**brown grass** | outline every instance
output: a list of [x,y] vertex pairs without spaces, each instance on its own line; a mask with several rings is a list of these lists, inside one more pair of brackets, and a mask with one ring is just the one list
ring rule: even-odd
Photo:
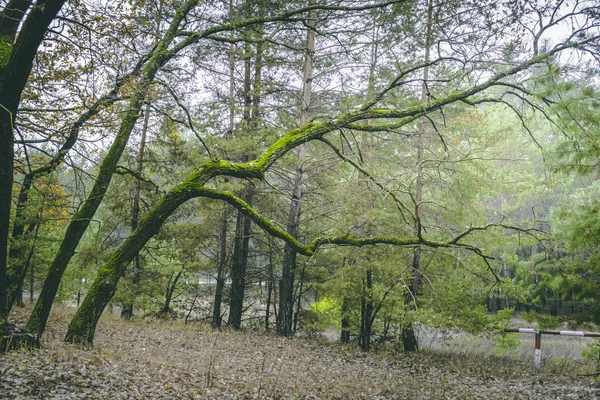
[[[280,338],[272,335],[247,332],[215,331],[204,325],[196,324],[185,326],[179,322],[144,321],[140,320],[125,322],[114,316],[107,315],[100,320],[94,349],[82,349],[61,342],[72,311],[58,306],[53,312],[42,350],[14,352],[0,357],[0,398],[23,399],[160,399],[181,398],[214,399],[552,399],[594,399],[596,391],[593,379],[578,376],[584,367],[568,368],[557,371],[548,366],[541,372],[532,372],[530,360],[460,353],[450,349],[424,352],[418,355],[390,354],[365,354],[355,348],[317,340]],[[23,319],[25,315],[16,315],[15,319]]]

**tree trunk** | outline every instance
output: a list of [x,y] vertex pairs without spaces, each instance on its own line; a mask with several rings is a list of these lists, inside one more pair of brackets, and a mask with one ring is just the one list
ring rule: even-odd
[[363,295],[361,299],[361,349],[366,352],[370,350],[371,337],[372,331],[372,325],[374,317],[373,313],[374,305],[373,307],[372,286],[372,270],[367,268],[366,274],[366,278],[363,282]]
[[[125,319],[131,319],[133,315],[134,300],[139,288],[138,287],[141,275],[140,255],[139,253],[135,255],[133,262],[133,266],[132,289],[133,295],[123,306],[121,316]],[[140,177],[143,172],[143,162],[145,146],[150,114],[150,109],[147,105],[141,135],[140,146],[136,162],[136,172]],[[134,192],[132,208],[131,225],[131,231],[133,232],[137,228],[139,220],[140,208],[141,180],[136,178],[136,184],[134,188]]]
[[[248,262],[249,242],[252,221],[238,211],[236,226],[236,232],[232,260],[231,277],[232,281],[228,325],[234,329],[241,329],[241,324],[245,294],[246,274]],[[252,58],[253,52],[251,43],[246,41],[246,58],[244,64],[244,93],[243,126],[245,130],[249,132],[258,129],[261,97],[260,91],[261,87],[263,44],[259,41],[255,52],[254,75],[254,80],[252,80]],[[254,192],[254,184],[248,183],[242,191],[240,197],[251,206]],[[253,157],[248,153],[243,156],[244,163],[248,161]],[[257,26],[256,30],[260,40],[262,37],[261,26]],[[259,4],[259,14],[263,15],[263,7]]]
[[220,328],[222,323],[221,308],[225,283],[227,260],[227,220],[228,218],[227,205],[223,205],[224,208],[221,219],[221,225],[219,239],[219,244],[220,248],[218,260],[218,268],[216,282],[212,320],[212,326],[215,328]]
[[[19,280],[19,284],[17,288],[17,293],[13,301],[19,306],[24,306],[23,295],[23,287],[28,270],[31,269],[33,272],[33,266],[31,265],[31,261],[36,249],[35,241],[37,240],[39,233],[39,229],[41,224],[42,212],[38,215],[38,221],[34,225],[30,225],[29,230],[34,226],[34,232],[31,245],[26,259],[25,260]],[[11,305],[9,301],[9,306]],[[33,274],[30,275],[33,276]]]
[[269,332],[270,326],[270,317],[271,301],[273,290],[274,283],[273,264],[273,251],[272,246],[269,240],[269,266],[267,282],[267,298],[266,302],[265,323],[265,331]]
[[164,304],[162,308],[158,313],[158,317],[166,317],[173,312],[170,307],[170,304],[172,300],[174,291],[176,287],[178,281],[183,273],[184,269],[182,268],[176,275],[174,279],[173,278],[174,271],[171,275],[168,282],[167,281],[167,286],[165,296],[165,300]]
[[[422,218],[423,214],[421,205],[423,196],[423,165],[424,145],[426,118],[422,117],[419,121],[417,137],[417,158],[416,162],[417,170],[415,199],[417,220],[415,229],[419,238],[422,234]],[[413,291],[405,296],[406,304],[410,309],[414,309],[416,306],[415,302],[419,294],[421,275],[421,247],[416,247],[413,252],[412,275],[412,285],[408,290]],[[402,336],[404,351],[411,352],[418,352],[418,341],[414,329],[413,323],[411,322],[402,327]],[[426,30],[425,59],[426,64],[430,59],[430,52],[432,36],[432,22],[433,0],[428,0]],[[429,100],[428,95],[427,83],[429,75],[429,67],[423,68],[423,79],[421,97],[421,102],[425,103]]]
[[341,331],[341,335],[340,339],[342,344],[348,344],[350,341],[350,322],[348,316],[350,309],[348,297],[344,297],[342,304],[342,312]]
[[29,271],[30,280],[29,283],[30,287],[29,288],[29,298],[30,304],[33,304],[34,300],[34,294],[35,274],[35,269],[33,265],[31,265]]
[[86,296],[70,323],[65,340],[69,342],[87,344],[91,344],[93,341],[96,325],[104,309],[116,291],[117,285],[127,266],[139,252],[147,242],[151,238],[159,231],[161,226],[178,207],[189,199],[198,196],[192,184],[196,179],[204,180],[194,175],[173,189],[155,205],[151,211],[141,220],[139,226],[127,239],[99,271]]
[[14,128],[18,106],[32,67],[34,58],[47,30],[49,25],[64,4],[65,0],[48,0],[41,6],[30,8],[33,2],[12,0],[7,3],[0,14],[0,195],[0,326],[7,323],[8,313],[7,260],[10,216],[14,167]]
[[[227,242],[228,206],[224,203],[223,208],[219,241],[220,250],[219,251],[218,266],[213,308],[212,323],[213,328],[221,328],[222,322],[222,312],[221,310],[225,285],[227,262]],[[229,113],[228,130],[226,134],[226,138],[229,143],[232,140],[234,131],[235,121],[235,48],[233,43],[230,43],[229,48]],[[229,19],[233,22],[234,13],[232,0],[229,0]]]
[[[279,311],[277,329],[277,335],[288,336],[292,334],[294,272],[296,268],[297,253],[289,246],[285,244],[282,268],[282,276],[279,288]],[[300,113],[300,125],[306,124],[309,120],[312,90],[315,44],[315,33],[314,29],[317,17],[316,10],[310,10],[307,17],[307,29],[306,52],[303,75],[303,95]],[[298,163],[292,189],[292,195],[288,217],[287,228],[288,233],[294,237],[298,236],[301,209],[302,187],[305,177],[305,168],[306,146],[303,144],[298,147]],[[309,6],[316,4],[316,0],[310,0]]]
[[[228,325],[234,329],[241,329],[241,324],[245,294],[246,274],[248,260],[250,232],[251,228],[251,219],[238,212],[236,224],[236,231],[233,255],[232,258],[230,307]],[[241,198],[247,203],[251,205],[254,189],[252,184],[248,184],[242,191]]]
[[305,266],[304,266],[301,273],[298,291],[296,298],[296,311],[294,314],[292,334],[295,334],[297,331],[297,327],[298,319],[301,309],[301,304],[303,292],[304,283],[305,275]]
[[157,45],[152,56],[144,67],[138,84],[130,100],[127,110],[114,141],[102,163],[96,180],[89,195],[81,208],[72,218],[56,256],[50,267],[38,299],[27,323],[28,329],[35,331],[39,338],[42,335],[63,274],[79,242],[105,195],[119,160],[138,119],[149,89],[158,71],[171,57],[167,50],[168,46],[176,36],[178,27],[181,22],[196,4],[193,0],[187,0],[177,11],[166,34]]

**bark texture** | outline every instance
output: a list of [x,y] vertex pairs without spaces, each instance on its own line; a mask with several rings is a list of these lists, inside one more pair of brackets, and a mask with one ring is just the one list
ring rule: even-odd
[[[293,306],[294,300],[293,296],[297,253],[291,246],[285,244],[282,268],[282,275],[279,287],[279,305],[277,323],[277,334],[284,336],[292,335]],[[300,125],[306,124],[309,120],[311,100],[315,46],[315,28],[317,16],[316,10],[310,10],[307,17],[307,28],[306,53],[303,74],[303,95],[300,116]],[[290,207],[288,215],[287,230],[294,237],[298,237],[301,210],[302,186],[305,179],[305,169],[306,145],[302,144],[297,148],[298,162],[293,183]],[[316,4],[316,0],[310,0],[309,6]]]
[[[417,236],[421,237],[422,233],[422,220],[423,212],[422,208],[424,181],[423,170],[424,148],[424,144],[426,125],[426,118],[422,117],[419,121],[417,136],[417,158],[416,163],[417,171],[415,195],[416,221],[415,228]],[[416,247],[413,252],[412,273],[412,283],[408,289],[406,289],[411,292],[405,294],[405,304],[410,309],[416,308],[416,303],[419,293],[421,274],[421,247]],[[404,351],[411,352],[417,352],[419,348],[417,336],[416,336],[413,323],[409,321],[402,329],[402,338]],[[425,63],[429,63],[430,59],[430,51],[432,40],[432,24],[433,0],[427,0],[427,7],[426,37],[425,44]],[[429,68],[427,65],[423,70],[423,81],[421,89],[421,102],[425,104],[428,100],[428,91],[427,84],[429,77]]]
[[0,13],[0,325],[6,323],[8,314],[7,259],[10,216],[12,194],[14,159],[14,148],[13,150],[15,120],[22,92],[27,82],[37,50],[43,39],[50,23],[54,19],[65,2],[64,0],[51,0],[37,2],[34,6],[32,1],[10,0]]
[[195,1],[188,0],[177,11],[166,33],[156,47],[152,55],[144,67],[135,91],[132,95],[127,110],[114,141],[102,163],[96,180],[89,195],[81,208],[72,218],[56,256],[50,267],[38,299],[27,323],[28,329],[35,331],[39,337],[43,332],[62,277],[67,266],[72,257],[79,242],[105,195],[120,158],[137,121],[150,87],[158,70],[168,61],[172,58],[173,54],[169,53],[168,47],[176,36],[179,25],[196,3]]
[[[121,316],[126,319],[131,319],[133,316],[133,312],[135,295],[138,290],[138,287],[141,275],[140,253],[135,255],[133,262],[133,274],[131,282],[132,286],[131,289],[132,293],[131,300],[123,304]],[[150,114],[150,109],[148,106],[146,109],[140,142],[140,146],[136,161],[136,172],[140,177],[143,172],[143,163],[145,146]],[[134,193],[132,205],[131,226],[132,233],[137,228],[140,215],[141,180],[136,178],[136,183],[134,189]]]

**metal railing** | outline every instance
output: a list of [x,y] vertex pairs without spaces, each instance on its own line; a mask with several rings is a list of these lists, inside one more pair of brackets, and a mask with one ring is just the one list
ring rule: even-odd
[[541,367],[541,335],[544,334],[552,335],[571,336],[594,337],[600,337],[600,332],[574,331],[546,330],[539,330],[532,328],[505,328],[504,331],[506,332],[519,333],[530,333],[535,334],[535,343],[534,360],[535,368],[538,369]]

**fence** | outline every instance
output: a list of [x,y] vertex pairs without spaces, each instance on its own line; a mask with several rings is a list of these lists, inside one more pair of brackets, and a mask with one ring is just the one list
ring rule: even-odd
[[536,368],[539,369],[541,365],[541,335],[544,334],[553,335],[572,336],[595,337],[600,337],[600,332],[574,331],[545,330],[539,330],[531,328],[507,328],[503,330],[506,332],[521,333],[530,333],[535,334],[535,339],[534,362]]

